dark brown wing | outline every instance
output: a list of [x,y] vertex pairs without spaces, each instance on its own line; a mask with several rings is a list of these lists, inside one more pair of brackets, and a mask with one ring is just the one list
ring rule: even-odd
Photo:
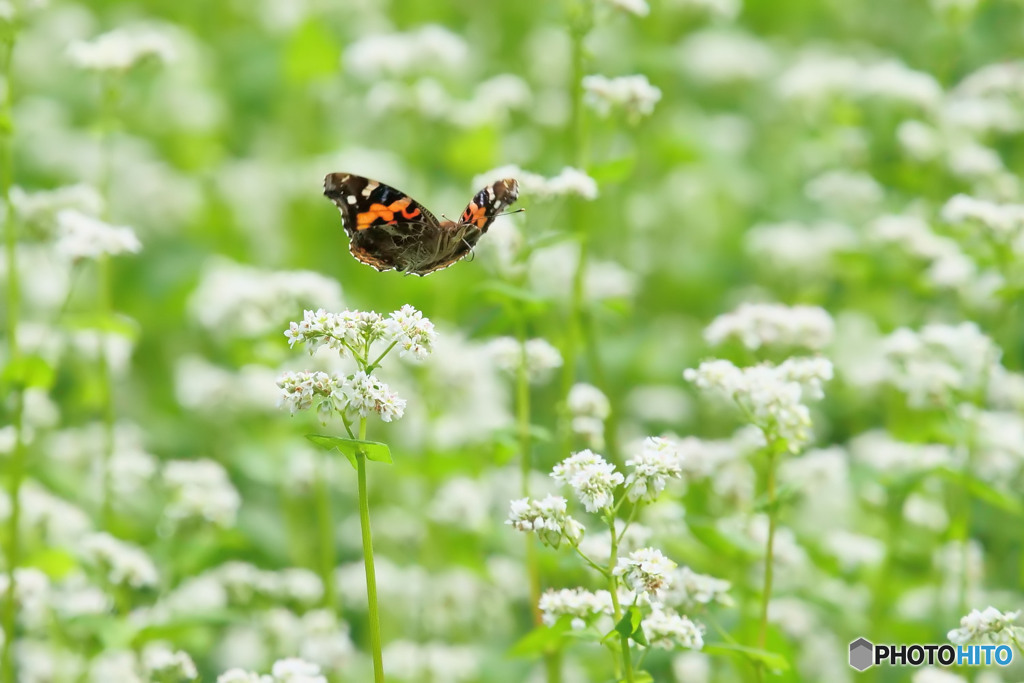
[[415,245],[440,231],[440,224],[433,214],[406,194],[390,186],[362,176],[344,173],[331,173],[324,178],[324,194],[333,201],[341,213],[344,227],[350,239],[350,251],[355,258],[381,271],[393,269],[406,270],[409,264],[408,255]]
[[480,190],[466,208],[460,218],[460,223],[471,224],[478,228],[481,232],[486,232],[496,216],[518,199],[518,184],[516,180],[510,178],[498,181]]

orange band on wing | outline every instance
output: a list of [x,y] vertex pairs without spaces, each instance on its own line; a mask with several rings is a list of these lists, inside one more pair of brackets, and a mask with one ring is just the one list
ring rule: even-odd
[[363,230],[371,227],[379,218],[388,224],[396,224],[395,214],[400,213],[402,217],[408,220],[420,215],[420,208],[408,209],[411,201],[408,197],[394,201],[388,206],[377,203],[372,204],[367,211],[357,214],[357,230]]
[[471,223],[482,229],[488,218],[485,206],[478,206],[474,203],[471,203],[467,208],[461,218],[461,223]]

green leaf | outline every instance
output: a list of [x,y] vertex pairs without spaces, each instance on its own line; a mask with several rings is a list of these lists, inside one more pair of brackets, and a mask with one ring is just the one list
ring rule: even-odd
[[709,644],[705,643],[701,651],[707,654],[736,657],[763,663],[767,667],[774,672],[784,672],[790,669],[788,661],[778,653],[731,643],[715,643]]
[[535,628],[511,647],[508,654],[513,657],[528,658],[538,657],[548,652],[555,651],[563,648],[567,639],[567,635],[571,630],[571,616],[565,615],[554,624],[550,626],[541,625]]
[[117,334],[133,341],[137,340],[140,335],[140,327],[137,321],[127,316],[116,314],[85,314],[64,316],[66,326],[76,329],[91,329],[109,333]]
[[1020,516],[1024,513],[1024,508],[1018,499],[1009,494],[995,488],[986,482],[970,474],[952,469],[948,467],[937,467],[935,473],[956,484],[962,485],[974,497],[1004,511]]
[[727,533],[718,528],[714,521],[695,518],[687,520],[687,526],[695,538],[711,550],[723,556],[735,558],[754,558],[760,554],[761,549],[749,539],[740,535]]
[[614,627],[614,631],[628,638],[641,645],[647,645],[648,643],[641,627],[642,615],[639,610],[631,607]]
[[55,370],[42,358],[35,355],[26,355],[11,361],[3,370],[3,382],[22,388],[36,388],[47,389],[52,386],[55,378]]
[[[645,671],[635,671],[633,675],[632,679],[634,683],[653,683],[654,680],[651,674]],[[628,680],[624,678],[620,679],[620,683]]]
[[294,83],[305,83],[316,79],[334,76],[339,73],[340,65],[341,47],[321,21],[308,21],[294,31],[284,51],[284,72],[287,80]]
[[355,469],[357,465],[356,454],[360,452],[369,460],[390,464],[393,462],[389,447],[384,443],[325,435],[308,434],[306,438],[319,447],[327,451],[337,450],[346,456]]

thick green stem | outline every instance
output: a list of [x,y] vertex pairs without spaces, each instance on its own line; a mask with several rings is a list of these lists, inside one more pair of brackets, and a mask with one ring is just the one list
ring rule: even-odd
[[[618,545],[619,539],[616,533],[614,515],[608,517],[611,536],[611,548],[608,571],[609,581],[609,591],[612,599],[614,620],[616,624],[621,620],[623,615],[618,596],[618,577],[613,573],[618,560]],[[620,639],[622,662],[626,683],[634,683],[632,655],[628,636],[620,633]]]
[[334,580],[334,569],[336,553],[327,471],[327,457],[317,454],[317,472],[314,484],[315,488],[317,524],[320,537],[319,542],[320,555],[319,559],[320,574],[324,588],[323,603],[325,607],[331,610],[339,609]]
[[[517,427],[520,455],[521,487],[522,496],[529,497],[530,493],[529,479],[532,467],[530,422],[531,416],[529,380],[525,348],[526,336],[526,324],[519,316],[518,337],[521,350],[521,356],[516,375],[516,402]],[[539,605],[541,587],[539,562],[535,539],[532,534],[526,534],[525,540],[529,593],[534,625],[542,624],[542,616]]]
[[[0,169],[0,192],[5,208],[5,239],[7,306],[7,341],[9,361],[12,365],[20,360],[18,329],[20,302],[20,288],[17,258],[17,221],[9,196],[14,174],[13,154],[12,87],[12,63],[16,31],[11,25],[0,46],[3,74],[3,91],[0,95]],[[21,559],[20,517],[21,513],[20,488],[24,479],[26,466],[26,448],[23,430],[23,410],[24,400],[23,387],[20,382],[14,387],[11,425],[14,431],[14,444],[9,464],[7,491],[11,508],[8,520],[6,555],[8,582],[3,619],[3,645],[0,654],[0,673],[3,681],[15,682],[15,670],[13,658],[13,645],[16,634],[15,574]]]
[[[366,478],[366,456],[358,450],[356,455],[357,465],[358,493],[362,541],[367,592],[369,633],[374,672],[374,683],[384,683],[380,624],[373,555]],[[366,440],[366,418],[361,418],[359,430],[359,440]]]

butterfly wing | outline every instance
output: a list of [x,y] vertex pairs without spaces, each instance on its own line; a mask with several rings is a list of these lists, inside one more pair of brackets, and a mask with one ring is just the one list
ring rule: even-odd
[[459,222],[463,224],[472,224],[483,233],[487,231],[494,219],[498,214],[516,201],[518,197],[518,182],[514,179],[509,178],[500,180],[480,190],[466,208],[462,214]]
[[440,224],[433,214],[406,194],[390,186],[362,176],[343,173],[332,173],[325,176],[324,193],[339,209],[346,232],[350,240],[350,251],[356,259],[381,271],[393,269],[406,270],[408,266],[407,254],[411,245],[428,239],[440,229]]

